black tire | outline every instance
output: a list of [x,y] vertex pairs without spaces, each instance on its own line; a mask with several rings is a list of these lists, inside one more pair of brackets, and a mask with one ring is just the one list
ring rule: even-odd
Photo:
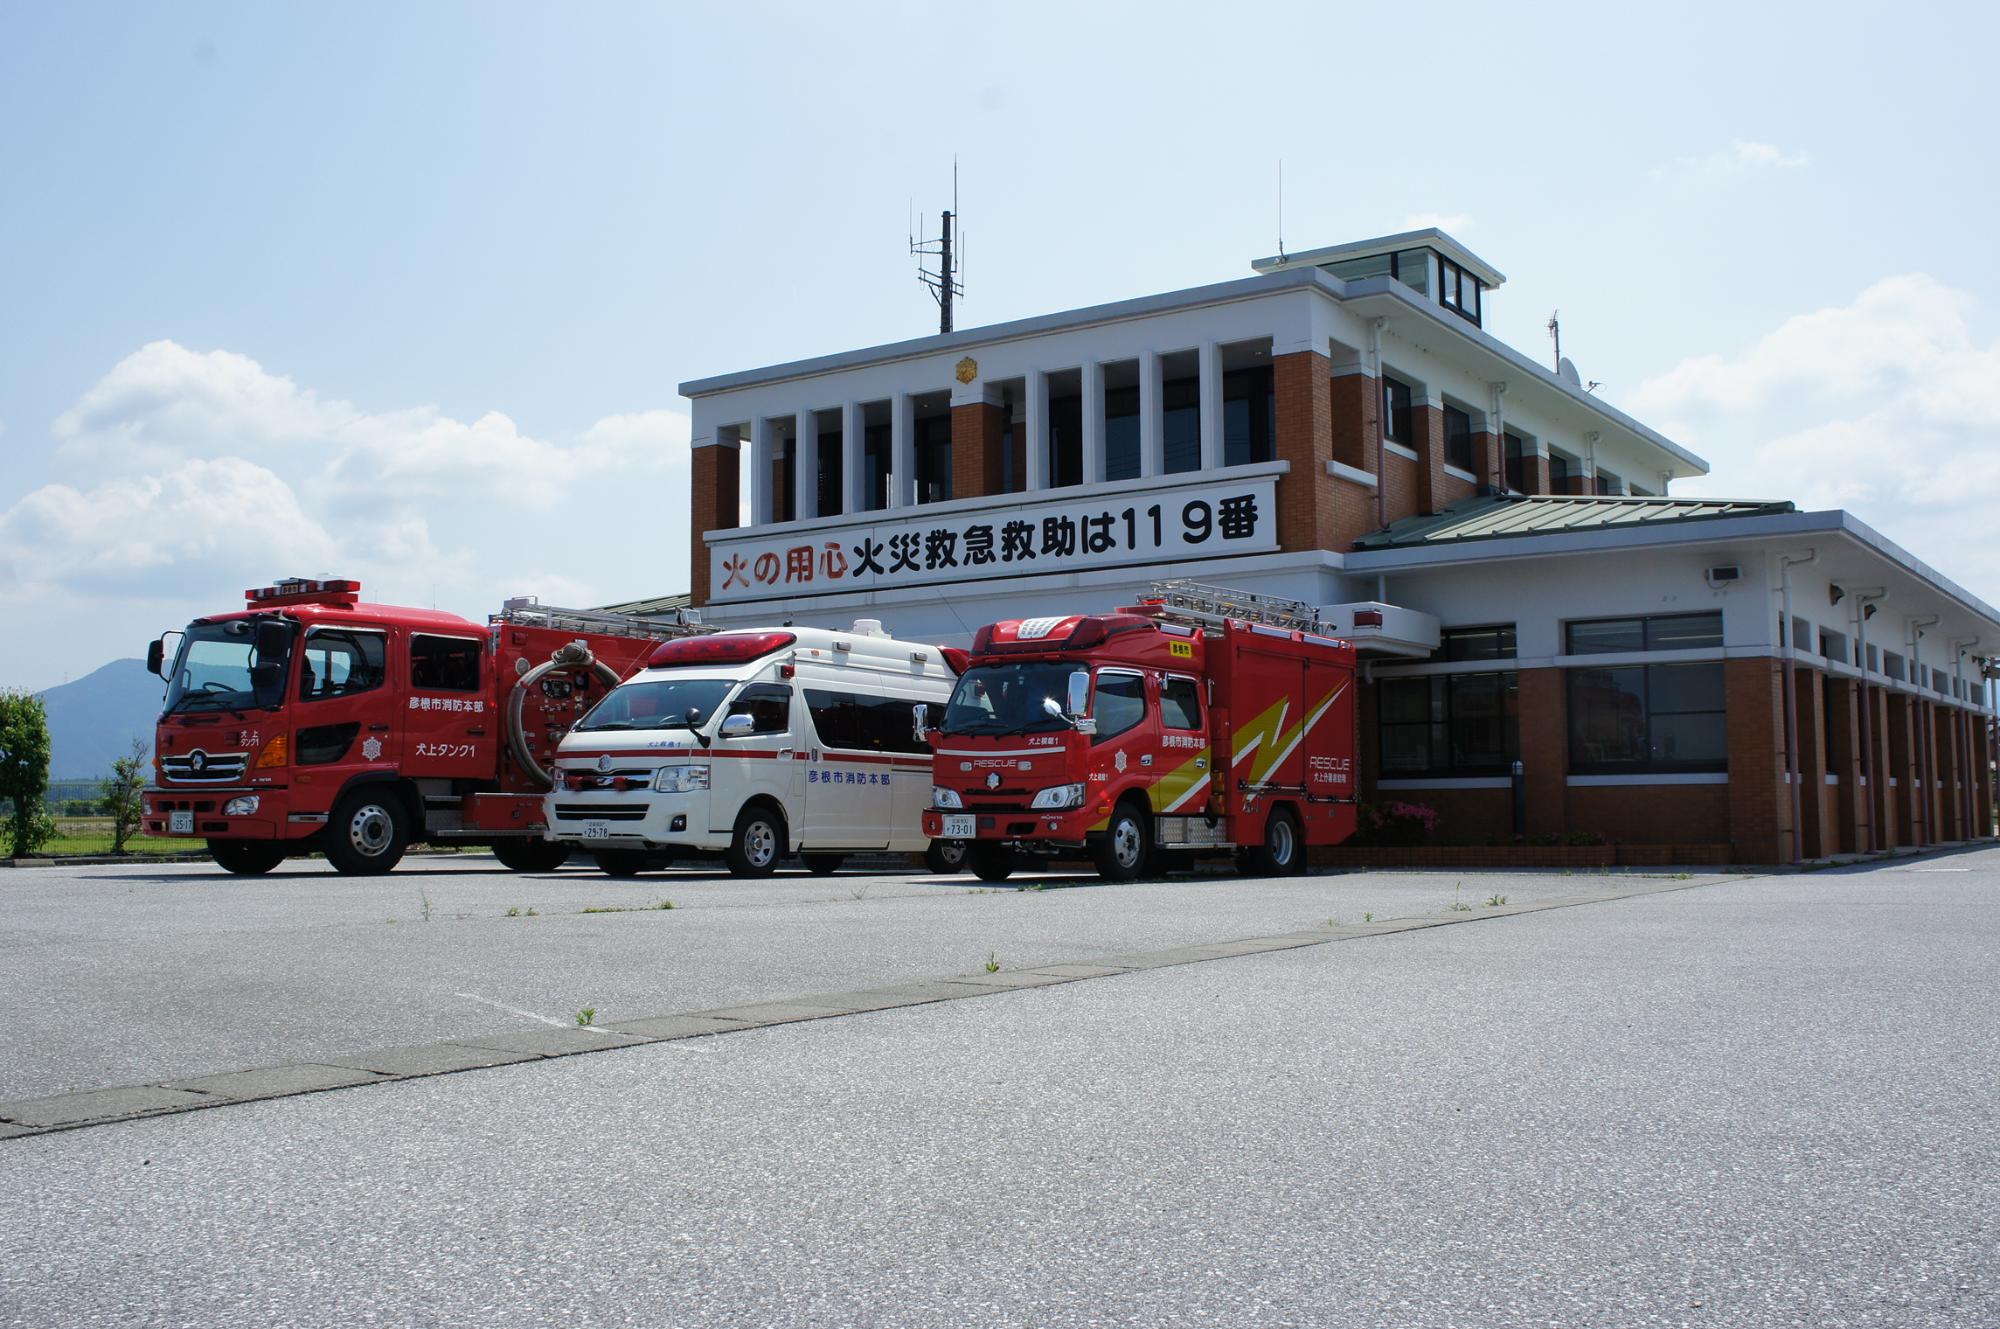
[[616,878],[628,878],[635,877],[650,866],[646,853],[635,850],[603,849],[590,851],[601,871],[607,875]]
[[287,855],[282,844],[271,842],[211,839],[207,843],[210,853],[218,865],[228,872],[237,875],[262,875],[274,869]]
[[967,846],[966,861],[974,875],[984,882],[1001,882],[1010,877],[1017,866],[1017,855],[1012,851],[998,844],[978,843]]
[[775,871],[778,861],[786,853],[787,841],[783,819],[766,804],[751,804],[743,809],[736,821],[730,844],[724,855],[726,866],[733,876],[748,878],[768,877]]
[[1270,812],[1266,820],[1263,844],[1242,851],[1238,858],[1239,869],[1249,875],[1274,876],[1295,876],[1304,870],[1306,856],[1305,847],[1296,817],[1286,808],[1277,807]]
[[517,872],[552,872],[562,866],[570,856],[573,847],[569,843],[529,839],[509,839],[492,844],[492,853],[504,867]]
[[938,839],[931,842],[923,855],[924,864],[929,871],[942,875],[954,875],[966,871],[967,846],[963,841]]
[[845,863],[847,855],[830,853],[808,853],[801,855],[802,862],[809,872],[817,876],[830,876],[837,872]]
[[1142,876],[1147,868],[1151,848],[1148,817],[1138,805],[1129,801],[1120,803],[1114,810],[1105,830],[1094,845],[1093,855],[1100,878],[1110,881],[1130,881]]
[[402,858],[410,840],[409,811],[392,785],[367,785],[341,798],[324,831],[325,854],[336,870],[345,875],[380,875],[393,869]]

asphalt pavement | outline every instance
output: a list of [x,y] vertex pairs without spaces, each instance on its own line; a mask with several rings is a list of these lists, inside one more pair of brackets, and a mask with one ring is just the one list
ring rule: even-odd
[[[2000,1323],[2000,1181],[1994,1177],[2000,850],[1793,876],[1736,878],[1661,894],[900,1009],[0,1142],[0,1325],[1825,1325],[1962,1326]],[[1122,912],[1123,890],[959,899],[1060,908],[1074,925]],[[1308,878],[1300,892],[1396,890],[1395,879]],[[1190,883],[1149,910],[1253,884]],[[1266,909],[1313,913],[1322,896],[1283,894]]]

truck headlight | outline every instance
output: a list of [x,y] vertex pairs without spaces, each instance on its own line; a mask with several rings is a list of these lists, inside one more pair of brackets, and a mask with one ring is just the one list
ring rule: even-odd
[[932,806],[941,809],[962,809],[964,805],[960,796],[956,790],[941,786],[934,785],[932,791]]
[[1084,785],[1079,782],[1042,789],[1036,793],[1031,802],[1031,808],[1059,810],[1080,806],[1084,800]]
[[260,797],[256,795],[233,798],[224,804],[222,811],[225,817],[249,816],[256,813],[260,805]]
[[710,786],[710,767],[704,764],[682,764],[661,767],[656,773],[652,785],[656,791],[668,793],[683,793],[708,790]]

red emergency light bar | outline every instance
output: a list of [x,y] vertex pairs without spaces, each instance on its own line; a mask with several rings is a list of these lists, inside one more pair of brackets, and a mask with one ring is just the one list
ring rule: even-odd
[[[1077,616],[1066,635],[1057,636],[1054,630],[1062,620],[1029,620],[1009,621],[983,626],[975,636],[973,653],[1010,652],[1055,652],[1088,649],[1115,635],[1144,628],[1157,628],[1152,620],[1134,614],[1122,613]],[[1024,624],[1032,624],[1045,630],[1023,635]]]
[[797,639],[793,632],[763,632],[762,633],[718,634],[670,640],[657,647],[648,660],[648,667],[683,667],[700,665],[741,664],[761,657],[793,644]]
[[945,663],[954,675],[959,675],[965,673],[969,663],[969,652],[962,648],[941,646],[939,649]]
[[260,606],[286,603],[323,602],[352,604],[357,601],[362,588],[358,580],[346,579],[315,580],[289,577],[269,586],[246,589],[245,594],[247,604]]

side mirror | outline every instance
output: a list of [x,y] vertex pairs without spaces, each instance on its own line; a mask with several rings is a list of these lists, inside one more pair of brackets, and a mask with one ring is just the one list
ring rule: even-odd
[[755,730],[755,720],[750,714],[738,712],[725,717],[721,724],[718,733],[724,737],[731,737],[750,734]]
[[280,661],[288,654],[292,635],[290,625],[281,620],[268,618],[260,620],[257,624],[254,641],[255,652],[260,659],[275,662]]
[[164,663],[164,639],[155,639],[148,645],[146,657],[146,667],[148,672],[156,676],[160,676]]
[[1072,720],[1085,716],[1089,708],[1089,695],[1090,683],[1088,671],[1078,670],[1070,674],[1067,681],[1067,693],[1064,712]]
[[927,733],[930,727],[928,717],[929,708],[928,703],[914,703],[912,708],[913,738],[920,743],[927,743]]

